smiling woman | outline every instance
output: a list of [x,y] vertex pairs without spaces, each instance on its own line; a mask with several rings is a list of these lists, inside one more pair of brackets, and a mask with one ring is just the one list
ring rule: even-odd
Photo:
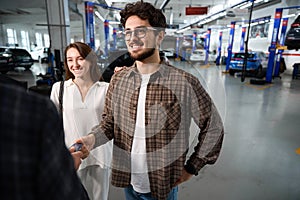
[[[104,106],[105,97],[108,86],[108,83],[100,81],[101,77],[100,69],[97,64],[97,57],[95,53],[86,43],[76,42],[70,44],[66,49],[64,55],[64,65],[66,73],[66,80],[63,85],[61,91],[61,84],[58,82],[53,85],[50,97],[62,115],[65,134],[65,142],[68,147],[74,144],[75,140],[83,136],[91,130],[102,118],[102,113]],[[111,158],[112,144],[108,143],[98,148],[91,151],[89,157],[83,161],[78,171],[78,174],[91,199],[108,199],[110,169],[109,168]]]

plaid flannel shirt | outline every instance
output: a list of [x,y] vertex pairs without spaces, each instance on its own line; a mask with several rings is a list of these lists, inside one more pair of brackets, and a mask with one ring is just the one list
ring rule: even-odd
[[[146,145],[148,172],[152,196],[160,200],[165,199],[171,190],[172,186],[181,175],[184,168],[190,173],[195,174],[206,164],[213,164],[218,158],[221,148],[224,133],[222,120],[217,110],[210,97],[196,77],[184,71],[174,67],[163,61],[160,64],[159,70],[151,75],[147,88],[145,111]],[[105,106],[103,114],[103,120],[100,125],[94,128],[91,133],[95,135],[96,141],[95,146],[101,145],[108,140],[114,139],[112,170],[112,185],[119,187],[126,187],[130,185],[131,171],[131,151],[136,121],[137,104],[141,82],[141,77],[134,64],[133,66],[115,74],[110,83],[107,94]],[[196,134],[197,143],[192,154],[187,159],[187,153],[190,146],[189,142],[191,122],[192,118],[200,129],[200,132]]]

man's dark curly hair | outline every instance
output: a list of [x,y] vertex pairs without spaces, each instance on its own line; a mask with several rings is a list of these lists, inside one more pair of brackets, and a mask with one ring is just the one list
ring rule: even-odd
[[151,26],[157,28],[159,28],[163,30],[166,28],[166,19],[164,15],[161,10],[156,8],[151,4],[147,2],[139,1],[138,1],[134,3],[130,3],[126,4],[125,8],[120,12],[122,26],[125,27],[125,24],[128,18],[134,15],[135,15],[144,20],[148,20]]

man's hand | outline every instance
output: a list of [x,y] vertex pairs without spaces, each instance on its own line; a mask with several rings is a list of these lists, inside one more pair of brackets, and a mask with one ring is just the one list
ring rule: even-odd
[[189,180],[193,175],[194,174],[190,174],[184,169],[183,169],[181,177],[179,177],[179,179],[174,183],[173,187],[177,186],[182,183]]
[[[93,134],[91,134],[86,136],[85,136],[77,140],[76,139],[76,143],[80,143],[83,144],[81,149],[82,155],[81,159],[86,159],[84,158],[88,157],[90,150],[92,150],[93,147],[95,143],[95,138]],[[75,151],[75,149],[73,146],[72,149],[73,147]]]
[[126,66],[122,66],[124,67],[115,67],[114,72],[115,73],[116,73],[126,68]]

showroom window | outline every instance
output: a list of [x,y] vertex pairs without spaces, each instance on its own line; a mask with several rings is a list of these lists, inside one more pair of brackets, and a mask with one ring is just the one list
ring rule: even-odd
[[29,38],[28,33],[27,31],[21,31],[21,43],[23,48],[30,49],[29,46],[30,46],[29,42]]
[[43,45],[42,34],[40,33],[35,33],[36,41],[37,48],[38,47],[42,47]]
[[44,41],[45,47],[50,47],[50,39],[48,34],[44,34]]
[[16,31],[13,29],[7,29],[7,33],[8,43],[9,46],[15,46],[18,42],[17,43],[17,38]]

